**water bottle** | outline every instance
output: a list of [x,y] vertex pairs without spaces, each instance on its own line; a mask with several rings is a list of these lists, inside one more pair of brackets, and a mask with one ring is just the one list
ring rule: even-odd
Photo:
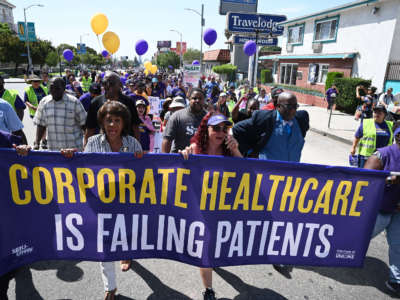
[[358,155],[354,155],[350,154],[349,157],[349,162],[350,166],[357,167],[358,167]]

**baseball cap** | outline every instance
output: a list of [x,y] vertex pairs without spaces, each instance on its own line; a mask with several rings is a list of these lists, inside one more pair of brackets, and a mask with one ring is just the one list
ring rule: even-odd
[[136,106],[142,105],[147,106],[145,101],[143,100],[137,100],[136,102]]
[[178,96],[174,98],[169,107],[170,108],[176,108],[180,107],[185,108],[186,106],[186,102],[184,98],[179,96]]
[[219,125],[217,124],[223,123],[228,124],[226,125],[231,126],[232,124],[225,116],[221,114],[216,114],[218,115],[214,115],[208,120],[207,125],[210,126]]
[[273,98],[279,96],[279,94],[280,94],[285,91],[281,88],[276,88],[272,90],[271,93],[271,97]]
[[228,95],[224,92],[223,92],[219,94],[219,97],[225,97]]
[[381,104],[376,105],[373,109],[373,111],[383,111],[386,115],[387,113],[387,111],[385,106]]
[[89,93],[90,92],[94,94],[101,94],[101,85],[97,83],[92,83],[89,89]]
[[158,79],[154,77],[153,79],[152,77],[152,83],[158,83]]

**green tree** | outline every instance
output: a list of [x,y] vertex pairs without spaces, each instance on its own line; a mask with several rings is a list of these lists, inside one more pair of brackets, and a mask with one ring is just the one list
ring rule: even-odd
[[261,52],[272,51],[281,51],[282,49],[281,47],[277,46],[263,46],[260,50]]
[[140,65],[139,61],[135,55],[133,62],[133,67],[138,67]]
[[157,56],[156,64],[160,67],[167,68],[168,68],[169,65],[172,65],[175,69],[179,68],[180,62],[180,57],[174,52],[166,52],[168,53],[163,53]]
[[34,64],[39,64],[41,69],[44,64],[45,64],[46,60],[47,57],[50,52],[55,51],[55,48],[52,46],[50,41],[37,39],[37,42],[34,42],[30,43],[31,56],[33,65]]
[[15,76],[19,65],[27,61],[27,57],[20,55],[26,53],[25,43],[20,41],[18,37],[11,31],[7,24],[0,23],[0,62],[4,62],[7,63],[11,62],[15,63]]
[[190,63],[190,64],[195,60],[200,60],[201,56],[201,54],[200,50],[195,49],[191,48],[189,48],[185,54],[184,53],[183,58],[184,62]]
[[59,59],[58,54],[56,50],[49,52],[45,60],[45,62],[47,65],[53,67],[58,65]]

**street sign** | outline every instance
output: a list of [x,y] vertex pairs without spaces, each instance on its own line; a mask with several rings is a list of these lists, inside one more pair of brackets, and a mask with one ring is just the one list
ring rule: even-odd
[[157,41],[157,48],[171,48],[171,41]]
[[226,20],[227,30],[231,33],[246,33],[271,34],[275,36],[283,34],[284,27],[277,24],[284,21],[287,19],[286,16],[280,15],[254,14],[234,13],[228,12]]
[[220,15],[225,15],[229,12],[233,12],[252,13],[257,13],[258,0],[220,0],[220,4],[219,11]]
[[[29,22],[27,23],[28,31],[27,29],[28,38],[29,42],[35,42],[37,41],[35,31],[35,27],[33,22]],[[17,26],[18,28],[18,34],[20,41],[25,41],[26,39],[25,33],[26,35],[25,28],[25,22],[18,22]]]
[[184,71],[189,72],[200,72],[200,65],[184,65],[183,67]]
[[[257,40],[257,45],[262,46],[276,46],[278,42],[278,39],[276,38],[260,38],[260,36]],[[240,45],[244,44],[248,41],[251,40],[256,41],[256,39],[255,37],[247,36],[239,36],[235,35],[234,37],[233,44],[237,44]]]
[[77,54],[86,54],[87,50],[86,52],[86,46],[83,42],[82,44],[78,43],[77,44]]

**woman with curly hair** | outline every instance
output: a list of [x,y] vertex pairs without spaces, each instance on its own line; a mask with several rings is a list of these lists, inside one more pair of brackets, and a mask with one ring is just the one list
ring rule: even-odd
[[[228,135],[229,127],[233,125],[225,116],[219,113],[209,112],[202,120],[197,131],[191,140],[191,145],[184,150],[180,151],[184,158],[188,159],[190,154],[197,154],[216,155],[236,157],[242,157],[242,156],[239,150],[237,141],[229,133]],[[212,268],[200,268],[200,273],[204,286],[206,290],[203,294],[204,300],[215,300],[215,293],[212,287]]]

